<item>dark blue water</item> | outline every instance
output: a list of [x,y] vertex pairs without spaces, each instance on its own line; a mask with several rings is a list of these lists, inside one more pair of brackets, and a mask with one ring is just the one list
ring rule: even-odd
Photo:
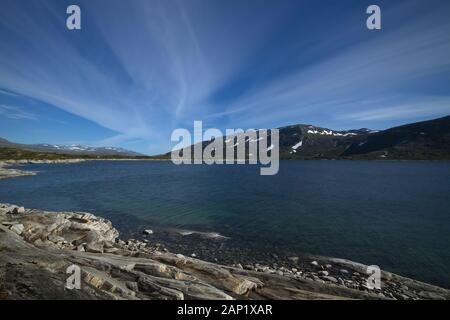
[[176,166],[169,162],[135,161],[94,161],[67,165],[29,165],[24,168],[41,171],[37,176],[0,180],[0,201],[51,210],[79,210],[92,212],[114,220],[120,215],[131,228],[136,220],[167,226],[216,231],[233,238],[267,246],[282,246],[294,252],[317,254],[345,258],[369,264],[376,264],[387,270],[450,288],[450,162],[368,161],[281,161],[279,174],[275,176],[260,176],[258,167],[249,165],[215,166],[198,165]]

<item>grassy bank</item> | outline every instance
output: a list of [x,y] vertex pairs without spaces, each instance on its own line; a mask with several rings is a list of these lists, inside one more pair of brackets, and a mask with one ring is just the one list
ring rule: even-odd
[[123,159],[144,160],[156,160],[161,159],[161,157],[153,156],[131,156],[109,155],[104,155],[100,156],[98,155],[76,154],[67,154],[57,153],[41,152],[31,151],[23,149],[0,147],[0,161],[11,160],[65,160],[74,159],[97,160],[101,159],[108,160],[119,160]]

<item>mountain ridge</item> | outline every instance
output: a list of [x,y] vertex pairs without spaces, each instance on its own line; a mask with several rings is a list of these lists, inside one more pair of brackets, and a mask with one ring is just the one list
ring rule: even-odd
[[[382,159],[414,160],[441,159],[450,159],[450,115],[440,118],[412,123],[381,130],[371,130],[366,128],[346,130],[337,130],[306,124],[299,124],[279,127],[279,145],[280,159],[285,160],[328,159],[365,159],[369,160]],[[228,148],[234,148],[235,155],[238,144],[238,139],[235,135],[217,138],[223,140],[223,154],[225,155]],[[249,144],[259,140],[245,138],[246,159],[252,156],[249,152]],[[214,140],[202,142],[203,149]],[[161,157],[171,157],[169,151]],[[190,145],[192,156],[195,145]],[[269,138],[268,146],[272,145]]]
[[[377,159],[408,160],[450,160],[450,115],[444,117],[402,125],[382,130],[371,130],[366,128],[346,130],[335,130],[309,124],[298,124],[279,127],[279,151],[281,160],[336,159],[350,159],[373,160]],[[159,155],[147,156],[137,152],[115,147],[90,147],[78,145],[42,144],[24,144],[16,143],[0,138],[0,149],[7,150],[3,153],[13,154],[17,151],[36,152],[40,155],[52,154],[52,159],[61,156],[100,157],[131,157],[155,159],[170,159],[171,152]],[[235,154],[238,146],[236,136],[225,136],[217,139],[223,139],[223,154],[225,155],[228,148],[234,148]],[[249,144],[258,140],[246,139],[245,143],[247,160],[249,157]],[[202,150],[213,141],[203,141]],[[190,145],[192,156],[195,145]],[[16,152],[23,158],[22,152]]]
[[59,154],[78,155],[101,156],[144,156],[143,154],[133,151],[121,148],[115,147],[95,147],[85,146],[77,144],[66,145],[62,144],[51,144],[47,143],[33,144],[24,144],[12,142],[4,138],[0,138],[0,147],[7,148],[12,148],[25,150],[35,152],[46,152]]

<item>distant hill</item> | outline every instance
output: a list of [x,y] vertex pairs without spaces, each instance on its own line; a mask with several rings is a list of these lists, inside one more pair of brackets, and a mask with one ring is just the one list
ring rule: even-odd
[[0,138],[0,148],[8,148],[17,149],[35,152],[60,154],[82,156],[113,156],[130,157],[143,156],[145,155],[136,152],[120,148],[112,147],[91,147],[79,145],[40,144],[24,144],[14,143],[9,141],[5,139]]
[[[312,125],[301,124],[288,126],[279,128],[280,159],[408,159],[412,160],[427,159],[450,159],[450,115],[442,118],[400,126],[380,131],[375,131],[367,129],[360,129],[344,131],[339,131]],[[236,152],[238,138],[234,137],[223,137],[224,147],[224,156],[227,149],[233,148]],[[250,143],[256,143],[256,140],[246,139],[246,159],[250,156],[248,151]],[[170,152],[160,156],[161,157],[170,157]],[[207,141],[203,143],[203,148],[211,142]],[[193,155],[193,145],[191,151]]]
[[[442,118],[409,124],[378,131],[366,129],[360,129],[341,131],[305,124],[292,125],[279,128],[280,159],[369,159],[403,159],[407,160],[450,159],[450,115]],[[0,138],[0,159],[22,159],[33,158],[37,159],[82,158],[88,159],[103,158],[170,159],[171,153],[149,157],[132,151],[113,147],[89,147],[77,145],[33,144],[18,144]],[[224,155],[232,148],[236,154],[238,140],[236,136],[222,137],[224,145],[223,150]],[[248,153],[250,144],[257,143],[256,139],[246,139],[245,140],[246,152],[246,159],[257,156]],[[202,148],[206,147],[212,141],[204,141]],[[192,155],[194,146],[190,146]]]
[[356,157],[360,156],[393,158],[406,159],[450,159],[450,116],[447,117],[400,126],[367,135],[362,137],[350,145],[343,154],[343,156],[351,156]]

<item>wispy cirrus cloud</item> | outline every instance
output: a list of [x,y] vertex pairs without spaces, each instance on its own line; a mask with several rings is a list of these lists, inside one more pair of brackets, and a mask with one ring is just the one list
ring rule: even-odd
[[22,120],[20,119],[27,120],[38,120],[38,116],[32,113],[26,111],[19,107],[15,106],[6,105],[0,104],[0,116],[2,116],[11,119]]
[[424,97],[420,98],[415,98],[420,101],[409,101],[408,103],[386,106],[358,112],[354,112],[338,116],[342,119],[346,119],[354,121],[369,121],[392,120],[398,120],[425,117],[436,117],[450,113],[450,97]]
[[[82,31],[70,32],[65,27],[65,1],[24,2],[4,0],[0,12],[0,59],[0,88],[50,104],[116,132],[113,136],[93,143],[121,144],[140,139],[154,152],[166,150],[170,144],[170,133],[175,127],[192,125],[192,120],[204,120],[209,127],[273,127],[289,123],[308,122],[353,127],[359,126],[358,121],[379,123],[385,119],[402,119],[420,116],[448,114],[450,109],[445,103],[450,95],[450,88],[442,82],[450,75],[450,23],[446,13],[450,5],[440,0],[425,4],[419,1],[395,2],[380,1],[383,15],[383,29],[377,33],[365,29],[365,8],[361,1],[344,1],[337,6],[331,1],[318,4],[312,1],[283,1],[275,3],[214,1],[107,1],[78,1],[82,11]],[[415,97],[421,101],[414,106]],[[437,103],[436,96],[440,96],[442,101]]]
[[[319,61],[299,70],[294,70],[291,74],[274,80],[249,92],[231,105],[223,114],[233,114],[232,122],[240,117],[249,119],[248,123],[268,123],[274,120],[281,122],[287,119],[294,120],[314,113],[338,117],[342,113],[355,112],[381,114],[385,108],[383,98],[397,95],[397,99],[403,98],[399,103],[412,103],[410,109],[411,115],[406,112],[401,115],[410,118],[418,107],[412,102],[416,96],[422,100],[421,115],[435,115],[437,110],[442,114],[450,114],[450,104],[448,103],[450,95],[450,86],[445,90],[447,95],[436,107],[435,97],[423,96],[423,92],[429,90],[430,82],[439,87],[438,80],[430,80],[450,72],[450,36],[447,31],[450,27],[449,21],[441,20],[442,24],[432,24],[433,14],[426,14],[412,24],[406,24],[391,32],[387,32],[381,37],[355,44],[326,60]],[[364,104],[368,100],[379,100],[378,104]],[[341,101],[353,101],[345,104]],[[404,106],[404,111],[408,110],[408,106]]]

